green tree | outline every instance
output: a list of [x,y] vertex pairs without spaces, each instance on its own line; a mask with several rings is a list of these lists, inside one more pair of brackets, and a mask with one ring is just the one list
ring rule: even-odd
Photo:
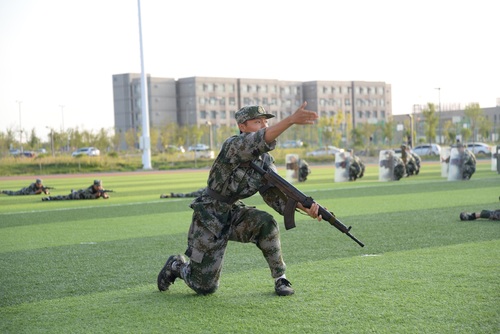
[[382,131],[383,139],[385,144],[392,145],[393,143],[394,131],[395,125],[393,120],[389,120],[391,121],[385,122],[382,126]]
[[484,119],[483,113],[478,103],[472,103],[468,105],[467,105],[464,111],[464,113],[467,119],[470,126],[470,129],[472,137],[472,141],[476,141],[476,136],[477,132],[476,132],[479,127],[481,123],[482,119]]
[[27,143],[31,149],[35,149],[39,148],[39,143],[40,145],[41,139],[36,135],[36,131],[35,128],[33,128],[30,133],[30,135]]
[[433,143],[433,139],[436,138],[436,129],[438,125],[439,121],[439,117],[436,114],[435,105],[432,103],[428,103],[427,108],[422,109],[422,115],[424,116],[425,122],[425,128],[424,132],[429,144]]
[[443,124],[443,133],[445,144],[446,144],[450,145],[454,143],[457,135],[456,126],[449,120]]
[[133,151],[136,149],[136,145],[137,139],[136,141],[137,136],[135,130],[132,128],[130,128],[126,131],[125,136],[125,141],[127,146],[127,150],[132,151]]

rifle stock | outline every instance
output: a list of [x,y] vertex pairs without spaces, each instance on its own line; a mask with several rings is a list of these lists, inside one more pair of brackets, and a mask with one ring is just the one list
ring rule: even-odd
[[[314,202],[313,198],[304,194],[275,172],[269,169],[265,170],[253,162],[250,162],[250,167],[267,179],[269,183],[275,186],[285,194],[288,198],[285,207],[284,217],[285,219],[285,227],[287,230],[295,227],[295,221],[294,217],[296,205],[297,203],[301,203],[305,208],[310,208]],[[335,216],[332,212],[327,210],[318,203],[319,209],[318,213],[322,216],[322,220],[326,220],[333,226],[343,233],[347,235],[359,245],[359,246],[364,247],[363,243],[350,233],[351,227],[347,227],[339,220]]]

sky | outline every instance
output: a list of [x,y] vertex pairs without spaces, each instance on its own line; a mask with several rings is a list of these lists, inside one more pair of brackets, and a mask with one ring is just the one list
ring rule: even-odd
[[[224,0],[194,0],[188,1],[140,0],[145,71],[155,77],[182,78],[195,76],[313,81],[379,81],[391,84],[393,114],[411,114],[414,104],[439,103],[443,105],[477,103],[482,107],[494,107],[500,95],[500,68],[498,12],[496,2],[488,0],[465,1],[461,0],[359,0],[355,1],[321,0],[258,0],[246,1]],[[114,128],[112,74],[141,72],[138,0],[0,0],[0,132],[23,129],[29,132],[34,128],[38,136],[47,141],[48,129],[78,128],[97,132],[101,128]]]

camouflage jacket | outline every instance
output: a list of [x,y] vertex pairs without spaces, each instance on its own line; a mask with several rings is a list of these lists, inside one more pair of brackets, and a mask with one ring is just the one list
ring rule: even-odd
[[97,194],[98,196],[99,191],[94,190],[93,186],[92,185],[85,189],[81,189],[73,193],[73,197],[81,199],[94,199],[98,198]]
[[[207,227],[216,235],[220,235],[227,223],[226,218],[231,210],[243,205],[239,200],[250,197],[259,191],[268,182],[248,165],[249,161],[253,161],[260,166],[266,165],[275,170],[274,159],[268,152],[275,148],[276,141],[269,145],[264,141],[265,128],[253,133],[245,133],[228,138],[223,144],[220,152],[213,164],[208,176],[207,187],[223,197],[234,199],[237,203],[225,203],[216,199],[205,192],[191,203],[191,208],[204,211],[207,215],[219,217],[215,220],[206,218],[205,223],[212,225]],[[282,215],[286,204],[282,193],[275,188],[261,193],[262,198],[269,206]]]

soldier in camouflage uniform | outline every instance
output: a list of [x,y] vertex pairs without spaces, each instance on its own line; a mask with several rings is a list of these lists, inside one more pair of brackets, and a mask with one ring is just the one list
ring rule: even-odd
[[[166,291],[176,278],[180,278],[198,294],[210,294],[215,292],[218,287],[225,252],[228,241],[235,241],[245,243],[254,243],[261,251],[268,264],[274,281],[275,292],[281,296],[294,294],[290,282],[286,279],[285,272],[286,267],[282,257],[278,224],[271,214],[239,201],[260,192],[265,203],[282,215],[286,204],[286,197],[274,187],[266,187],[267,180],[249,166],[251,161],[259,165],[275,169],[273,158],[268,152],[275,148],[278,136],[294,124],[313,124],[318,117],[317,113],[305,109],[305,102],[293,114],[272,126],[268,127],[267,119],[275,116],[266,112],[262,106],[249,106],[241,108],[235,115],[241,134],[233,136],[225,141],[210,171],[206,189],[189,206],[194,210],[188,236],[188,246],[185,254],[191,259],[188,263],[182,255],[173,255],[168,258],[157,279],[159,291]],[[297,208],[302,210],[312,217],[322,220],[318,213],[318,206],[315,202],[308,210],[298,203]]]
[[161,193],[160,198],[178,198],[193,197],[197,197],[201,195],[204,190],[204,188],[201,188],[196,191],[188,193],[178,193],[162,194]]
[[68,200],[96,199],[101,198],[108,199],[109,195],[105,191],[102,185],[102,180],[94,180],[93,184],[86,189],[82,189],[75,191],[72,190],[70,194],[63,196],[64,195],[51,196],[42,198],[42,201]]
[[483,210],[480,212],[474,212],[470,213],[466,212],[462,212],[460,215],[460,218],[462,221],[475,220],[479,218],[487,219],[492,220],[500,220],[500,210]]
[[462,180],[469,180],[476,171],[476,158],[474,154],[466,148],[462,143],[458,143],[456,147],[458,151],[458,156],[450,160],[451,156],[443,160],[442,161],[458,167]]
[[49,190],[44,186],[41,179],[36,179],[36,181],[28,186],[17,191],[3,190],[2,189],[1,193],[11,196],[28,195],[38,195],[42,193],[46,194],[50,194]]

